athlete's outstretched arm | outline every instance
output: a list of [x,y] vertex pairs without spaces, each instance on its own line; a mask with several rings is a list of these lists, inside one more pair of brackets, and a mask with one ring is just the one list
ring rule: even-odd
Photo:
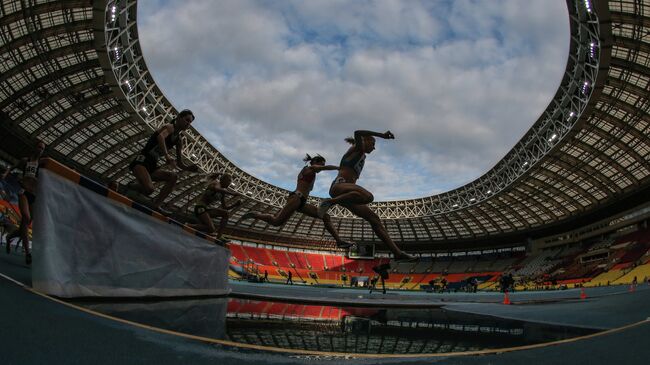
[[387,131],[383,133],[364,130],[358,130],[354,132],[355,143],[356,142],[357,143],[361,142],[363,137],[367,136],[371,136],[378,137],[385,139],[393,139],[395,138],[391,131]]
[[313,170],[313,171],[317,173],[321,171],[334,170],[339,170],[340,168],[339,166],[331,165],[327,165],[323,166],[310,166],[309,168]]

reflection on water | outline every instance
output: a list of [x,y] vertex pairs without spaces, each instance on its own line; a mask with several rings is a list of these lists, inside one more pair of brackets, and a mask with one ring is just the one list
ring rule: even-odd
[[594,333],[598,330],[549,325],[454,312],[441,309],[386,309],[326,306],[220,298],[214,299],[129,303],[80,303],[84,307],[116,317],[152,326],[195,335],[249,344],[315,351],[383,354],[434,353],[480,350],[519,346],[554,341]]

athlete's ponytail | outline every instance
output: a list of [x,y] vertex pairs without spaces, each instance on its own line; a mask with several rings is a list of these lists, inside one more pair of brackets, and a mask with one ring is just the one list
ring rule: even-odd
[[302,160],[306,163],[309,162],[310,164],[314,164],[320,162],[325,163],[325,161],[326,161],[324,157],[318,154],[317,154],[314,156],[313,157],[308,154],[306,154],[304,159]]
[[350,144],[353,145],[357,144],[356,143],[356,142],[355,138],[351,137],[347,137],[346,139],[345,137],[345,141]]

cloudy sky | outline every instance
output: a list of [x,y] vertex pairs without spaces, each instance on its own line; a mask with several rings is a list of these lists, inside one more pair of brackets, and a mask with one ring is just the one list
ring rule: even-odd
[[[377,149],[368,158],[359,183],[374,193],[377,201],[421,197],[454,189],[477,178],[494,166],[518,141],[545,109],[558,87],[565,67],[569,43],[568,19],[565,0],[436,0],[320,0],[298,1],[210,0],[151,0],[138,2],[139,33],[145,58],[156,81],[177,109],[190,108],[198,116],[194,126],[227,157],[252,175],[287,189],[293,189],[305,153],[320,153],[335,165],[349,146],[342,140],[358,129],[394,132],[396,140],[378,140]],[[325,197],[334,172],[320,173],[313,194]]]

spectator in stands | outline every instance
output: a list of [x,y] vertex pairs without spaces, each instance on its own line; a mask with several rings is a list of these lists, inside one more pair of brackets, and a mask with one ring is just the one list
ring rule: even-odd
[[268,272],[266,269],[264,272],[264,276],[263,281],[265,282],[269,282],[268,277]]
[[33,207],[36,199],[35,194],[37,182],[38,171],[42,161],[42,155],[45,149],[45,143],[41,141],[37,141],[34,151],[29,157],[19,160],[16,165],[6,170],[1,179],[5,180],[11,171],[15,168],[22,168],[22,176],[20,182],[22,188],[19,197],[19,205],[21,216],[19,228],[6,237],[7,242],[6,251],[10,253],[10,242],[13,238],[20,237],[25,253],[25,261],[28,266],[32,261],[32,257],[30,252],[28,230],[32,220],[33,212]]
[[379,278],[379,276],[377,275],[375,275],[371,278],[370,283],[369,293],[371,294],[374,289],[375,289],[377,282]]
[[[387,294],[386,293],[385,281],[389,279],[389,275],[388,271],[390,268],[390,264],[382,264],[376,266],[372,268],[373,271],[378,274],[379,278],[380,280],[381,278],[382,290],[383,294]],[[372,289],[371,287],[370,294],[374,288],[374,285]],[[377,281],[376,279],[375,284],[375,286]]]
[[508,274],[507,279],[507,286],[510,292],[514,292],[514,288],[515,280],[514,280],[512,272]]
[[388,280],[389,276],[388,272],[384,272],[380,275],[379,279],[381,280],[382,291],[383,295],[387,293],[385,285],[385,281]]
[[11,223],[10,219],[9,218],[9,209],[5,207],[4,206],[2,215],[0,217],[0,244],[3,243],[3,239],[7,228]]
[[341,277],[342,283],[343,281],[343,286],[346,286],[347,279],[347,275],[343,274]]
[[310,164],[302,168],[297,177],[297,182],[296,189],[290,193],[284,206],[275,216],[252,212],[245,213],[241,219],[243,220],[252,218],[261,220],[274,226],[280,226],[286,223],[293,213],[297,211],[314,218],[320,218],[323,220],[325,227],[335,240],[338,248],[347,249],[354,243],[343,240],[333,226],[329,215],[317,215],[317,208],[313,205],[307,203],[307,199],[314,186],[316,178],[316,174],[322,171],[334,170],[338,170],[339,166],[329,165],[325,165],[326,161],[324,157],[317,155],[313,157],[307,154],[303,161]]
[[436,290],[436,280],[434,279],[432,279],[428,282],[430,290],[427,290],[427,292],[435,292]]
[[443,277],[440,282],[440,292],[442,293],[447,290],[448,286],[448,282],[446,278]]
[[470,286],[471,292],[475,293],[477,292],[478,284],[479,284],[477,279],[478,278],[474,277],[470,279]]
[[[229,189],[232,179],[230,175],[226,174],[221,175],[217,173],[213,173],[208,176],[207,186],[194,209],[194,215],[199,220],[200,224],[189,224],[188,226],[200,231],[210,234],[217,232],[217,239],[221,241],[223,232],[227,224],[229,217],[229,210],[233,209],[241,204],[241,200],[237,200],[229,206],[225,195],[240,196],[241,194]],[[220,217],[220,223],[218,229],[213,224],[212,218]],[[220,202],[220,208],[209,208],[216,201]]]
[[[162,205],[167,196],[172,192],[177,180],[177,175],[174,170],[178,167],[183,170],[194,172],[198,172],[198,166],[194,164],[186,165],[183,161],[182,156],[184,131],[188,129],[195,118],[192,112],[186,109],[180,112],[173,122],[163,125],[149,138],[141,152],[129,166],[138,182],[130,185],[131,189],[146,195],[151,195],[154,191],[153,182],[164,182],[164,186],[153,202],[153,209],[169,216],[169,211],[162,209]],[[158,161],[161,157],[165,159],[167,165],[172,171],[164,170],[158,166]],[[173,146],[176,150],[176,159],[168,152]]]
[[415,257],[404,252],[394,243],[380,219],[367,205],[374,200],[374,195],[356,183],[364,166],[366,155],[375,149],[375,137],[386,139],[395,139],[394,135],[389,131],[382,133],[360,130],[356,130],[353,137],[346,138],[346,141],[352,145],[341,159],[338,176],[332,183],[329,192],[332,199],[325,199],[318,208],[318,215],[323,217],[331,206],[338,204],[344,207],[357,216],[369,222],[374,232],[393,253],[396,260],[414,260]]
[[508,282],[507,275],[503,274],[504,275],[501,275],[499,279],[499,283],[501,290],[501,292],[505,292],[508,288]]
[[289,270],[288,272],[286,284],[288,284],[293,285],[292,274],[293,273]]

